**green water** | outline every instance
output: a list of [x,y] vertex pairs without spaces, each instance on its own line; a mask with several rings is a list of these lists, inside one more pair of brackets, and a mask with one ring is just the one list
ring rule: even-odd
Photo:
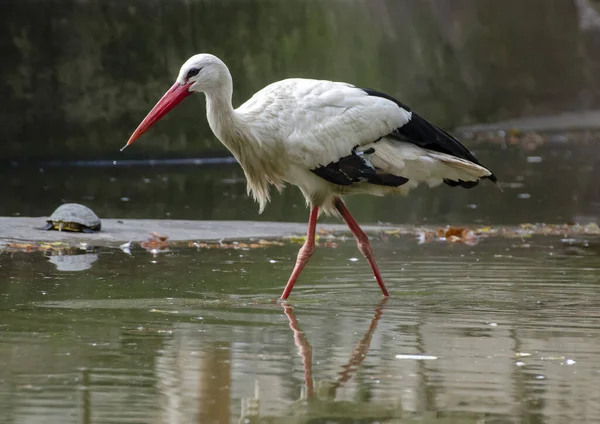
[[155,257],[139,248],[129,256],[119,250],[100,250],[90,260],[91,269],[78,272],[61,271],[40,253],[0,255],[0,423],[54,422],[59,423],[208,423],[269,422],[512,423],[597,422],[600,418],[600,271],[595,240],[568,241],[550,237],[536,237],[524,243],[517,239],[487,239],[475,246],[438,243],[420,245],[412,238],[393,238],[373,243],[393,298],[383,301],[368,268],[352,242],[340,242],[338,249],[320,247],[298,283],[287,305],[276,302],[295,258],[297,245],[251,250],[198,250],[184,247]]
[[[62,201],[87,204],[102,218],[122,218],[264,220],[306,222],[308,215],[304,200],[297,188],[290,186],[281,194],[274,192],[272,202],[260,216],[256,204],[247,195],[244,175],[238,165],[225,164],[208,166],[76,167],[10,167],[0,170],[3,194],[0,206],[0,216],[49,216]],[[561,223],[594,221],[600,210],[600,193],[595,182],[599,178],[600,160],[595,143],[549,143],[530,152],[519,146],[476,145],[476,156],[498,175],[502,191],[487,181],[471,190],[443,186],[432,189],[421,187],[406,197],[355,196],[347,198],[349,209],[361,223],[388,222],[398,224],[414,223],[453,224],[517,224],[527,222]]]

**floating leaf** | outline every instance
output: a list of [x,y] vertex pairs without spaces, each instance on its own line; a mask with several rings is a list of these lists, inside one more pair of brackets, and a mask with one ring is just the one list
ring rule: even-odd
[[168,238],[168,236],[162,235],[156,232],[154,232],[151,234],[153,239],[157,239],[161,241],[166,241]]
[[449,239],[450,238],[454,237],[460,239],[462,239],[463,235],[468,232],[470,231],[465,228],[458,228],[450,227],[445,230],[440,230],[443,232],[445,237]]
[[238,242],[225,243],[223,242],[210,243],[202,242],[196,242],[192,241],[188,242],[188,246],[191,247],[211,249],[251,249],[264,248],[275,245],[280,247],[283,243],[276,241],[260,240],[257,242],[252,243]]
[[262,239],[257,242],[260,244],[266,246],[274,245],[278,246],[282,246],[285,244],[281,242],[273,240],[271,241]]
[[406,231],[398,230],[384,230],[383,233],[386,233],[384,234],[389,235],[398,236],[406,233]]
[[168,241],[168,236],[161,235],[155,232],[151,233],[151,238],[146,241],[140,243],[141,247],[153,253],[153,254],[159,251],[167,249],[169,245]]
[[291,237],[289,239],[291,243],[298,244],[304,244],[306,240],[306,236],[289,236]]
[[40,246],[34,245],[30,243],[7,243],[6,246],[12,250],[29,252],[34,251],[40,250]]

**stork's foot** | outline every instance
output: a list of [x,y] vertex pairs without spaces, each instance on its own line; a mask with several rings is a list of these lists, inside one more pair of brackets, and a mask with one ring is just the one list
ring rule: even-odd
[[355,237],[359,249],[370,265],[379,286],[384,296],[389,297],[390,295],[384,283],[370,243],[369,238],[352,216],[340,198],[337,198],[334,203],[336,208],[340,213]]

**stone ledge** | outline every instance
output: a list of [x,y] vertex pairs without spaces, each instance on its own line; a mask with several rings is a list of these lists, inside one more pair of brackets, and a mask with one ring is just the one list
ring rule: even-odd
[[[139,242],[147,240],[153,232],[168,236],[169,241],[179,242],[192,241],[211,241],[224,239],[231,240],[240,240],[256,238],[280,238],[296,234],[306,234],[307,223],[297,223],[254,221],[205,221],[183,220],[127,219],[102,219],[102,231],[94,234],[52,231],[47,231],[39,229],[45,224],[45,217],[0,217],[0,244],[10,241],[29,242],[53,242],[57,241],[77,243],[84,242],[98,246],[117,246],[128,241]],[[319,225],[318,229],[324,229],[336,232],[350,232],[344,224],[333,224],[325,223]],[[364,226],[364,231],[375,231],[393,228],[389,226]]]

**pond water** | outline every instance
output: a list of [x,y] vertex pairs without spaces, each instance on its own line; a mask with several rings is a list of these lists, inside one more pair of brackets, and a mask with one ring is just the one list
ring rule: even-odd
[[[228,163],[207,165],[151,166],[54,166],[50,163],[37,167],[15,166],[0,169],[2,201],[0,205],[0,216],[49,216],[62,201],[87,204],[102,218],[124,218],[262,220],[305,222],[309,216],[298,188],[289,187],[281,194],[273,192],[273,200],[262,215],[257,214],[258,207],[246,194],[246,182],[239,165]],[[526,149],[521,145],[497,145],[474,140],[466,142],[480,160],[498,175],[500,190],[487,181],[470,190],[444,186],[431,189],[420,187],[408,196],[384,197],[353,196],[347,199],[350,210],[361,223],[388,222],[398,224],[518,224],[528,222],[562,223],[595,221],[600,211],[600,191],[595,183],[600,176],[600,157],[595,142],[578,143],[567,138],[568,142],[556,143],[542,137],[546,144]]]
[[373,242],[392,297],[385,302],[353,242],[338,240],[338,248],[320,247],[286,304],[276,302],[290,270],[298,244],[249,250],[177,248],[156,257],[138,247],[129,256],[119,250],[101,249],[87,256],[88,269],[76,273],[36,252],[0,256],[0,422],[5,423],[315,423],[319,422],[372,423],[549,423],[598,422],[600,418],[600,276],[598,240],[534,237],[528,240],[493,238],[473,246],[436,242],[421,245],[406,236]]

